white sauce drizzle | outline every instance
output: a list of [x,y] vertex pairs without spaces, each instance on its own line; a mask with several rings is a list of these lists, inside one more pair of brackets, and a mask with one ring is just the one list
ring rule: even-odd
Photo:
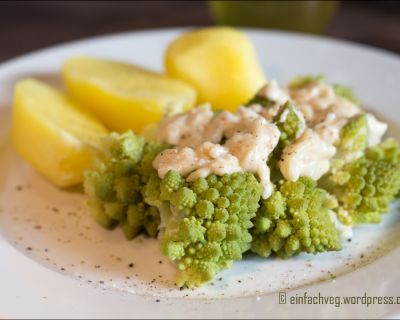
[[339,138],[340,134],[340,129],[347,123],[348,119],[344,118],[338,118],[335,113],[328,113],[326,117],[323,121],[319,123],[313,128],[316,133],[319,134],[320,138],[326,142],[333,145]]
[[173,170],[178,171],[181,175],[186,176],[188,181],[192,181],[202,177],[207,177],[210,173],[214,173],[218,175],[230,174],[235,172],[242,171],[239,161],[236,157],[229,153],[229,150],[223,146],[209,142],[205,142],[194,149],[187,147],[179,149],[168,149],[160,153],[153,162],[153,166],[158,170],[159,177],[162,179],[169,170]]
[[273,117],[276,116],[279,110],[280,106],[286,102],[291,100],[289,94],[282,88],[278,84],[276,80],[272,80],[259,90],[258,95],[266,98],[275,103],[270,106],[265,108],[258,104],[254,104],[250,106],[250,109],[260,114],[269,121],[272,121]]
[[276,80],[270,80],[263,88],[262,87],[258,93],[258,95],[266,98],[270,100],[275,102],[280,105],[284,104],[286,101],[290,100],[290,98],[288,94],[284,89],[279,86]]
[[371,147],[376,145],[380,143],[384,134],[385,134],[388,128],[388,124],[378,121],[375,117],[375,116],[369,113],[367,113],[367,117],[368,137],[368,146]]
[[156,140],[166,143],[176,145],[180,147],[189,146],[196,146],[202,143],[202,132],[204,128],[214,116],[209,104],[205,104],[186,112],[162,119],[156,134]]
[[306,176],[311,178],[317,180],[329,170],[331,157],[332,158],[336,151],[335,147],[321,139],[319,135],[310,129],[306,129],[300,139],[286,147],[283,151],[282,157],[279,166],[284,178],[291,181],[297,181],[298,178],[302,176]]
[[[236,115],[225,111],[214,117],[209,115],[209,109],[203,107],[190,110],[190,114],[174,116],[173,119],[167,119],[161,123],[157,136],[158,140],[176,145],[177,149],[169,149],[161,152],[152,163],[161,178],[170,170],[176,170],[183,176],[187,176],[187,180],[194,180],[200,177],[205,177],[212,173],[220,175],[241,171],[252,172],[258,176],[263,187],[263,198],[269,197],[273,190],[273,186],[270,180],[270,170],[266,163],[269,155],[275,147],[279,140],[280,133],[277,127],[255,112],[248,108],[240,107]],[[227,140],[223,146],[219,144],[224,136]],[[195,129],[189,126],[194,123],[198,124]],[[196,135],[191,134],[187,130],[192,130]]]
[[[296,181],[300,176],[307,176],[316,180],[329,171],[330,161],[336,153],[335,142],[339,139],[340,129],[353,117],[362,113],[360,108],[345,98],[335,94],[333,87],[323,82],[317,82],[299,89],[289,90],[281,88],[275,80],[271,80],[257,94],[275,102],[265,109],[259,104],[239,108],[236,114],[224,111],[215,116],[208,104],[192,109],[185,113],[168,117],[161,121],[156,136],[156,140],[175,145],[174,149],[165,150],[154,160],[153,165],[158,171],[160,177],[164,176],[168,170],[176,170],[190,181],[213,173],[220,175],[241,171],[251,172],[257,175],[264,189],[263,198],[267,198],[272,192],[273,187],[270,181],[270,170],[266,163],[269,155],[278,143],[280,134],[278,128],[270,122],[277,114],[281,105],[288,101],[293,103],[296,114],[302,119],[303,127],[297,134],[296,141],[284,149],[279,166],[284,177],[288,180]],[[379,143],[387,129],[387,124],[378,121],[373,115],[368,114],[368,147]],[[280,117],[279,121],[284,122],[289,114],[287,110]],[[221,142],[226,138],[225,143]]]

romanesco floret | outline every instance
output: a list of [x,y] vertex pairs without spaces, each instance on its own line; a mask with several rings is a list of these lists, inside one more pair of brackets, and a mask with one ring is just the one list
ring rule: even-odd
[[134,135],[132,131],[127,131],[126,133],[120,134],[114,132],[104,138],[103,141],[104,153],[111,155],[112,158],[119,159],[127,159],[133,161],[134,164],[139,161],[142,155],[144,144],[144,137]]
[[387,212],[389,203],[396,196],[400,189],[400,150],[397,142],[390,138],[379,145],[366,150],[365,155],[345,165],[340,169],[330,174],[320,181],[320,185],[334,195],[339,202],[339,206],[336,210],[338,217],[342,223],[350,225],[362,223],[378,223],[381,219],[381,213]]
[[279,145],[282,149],[295,140],[299,135],[305,128],[305,121],[302,117],[299,111],[296,110],[292,103],[288,101],[282,106],[280,108],[277,114],[273,119],[273,121],[277,126],[281,133],[280,136]]
[[341,250],[340,237],[339,233],[331,219],[329,210],[337,205],[337,201],[324,190],[317,187],[317,183],[313,180],[302,176],[298,181],[294,182],[286,181],[281,181],[270,198],[263,200],[254,220],[254,227],[251,231],[253,238],[251,250],[260,256],[267,257],[274,253],[283,258],[289,257],[300,252],[315,253],[326,251]]
[[341,128],[339,134],[339,139],[335,145],[337,149],[336,159],[345,163],[355,159],[362,155],[364,151],[367,147],[368,141],[368,123],[366,114],[362,114],[350,119],[348,123]]
[[278,144],[273,151],[269,157],[268,164],[272,171],[272,176],[271,174],[273,180],[280,179],[281,177],[280,171],[277,164],[281,157],[283,151],[285,147],[294,141],[303,132],[306,127],[305,120],[292,104],[292,103],[288,101],[283,105],[280,108],[277,114],[273,119],[273,123],[275,123],[280,131],[280,135]]
[[177,285],[190,287],[199,286],[211,280],[220,271],[229,267],[234,260],[241,259],[244,252],[250,249],[252,238],[248,230],[253,226],[251,220],[255,215],[258,208],[262,190],[261,186],[253,174],[240,172],[222,176],[211,175],[206,178],[201,178],[189,183],[175,171],[169,171],[161,182],[161,190],[160,197],[168,206],[167,211],[161,210],[161,218],[160,235],[162,252],[172,260],[176,260],[179,272],[176,281]]
[[157,209],[144,202],[143,197],[144,186],[150,179],[156,173],[151,164],[156,155],[167,146],[154,142],[145,143],[142,137],[137,136],[130,131],[121,134],[113,133],[104,139],[104,154],[98,161],[94,169],[85,173],[84,187],[86,193],[89,197],[88,203],[94,218],[103,226],[109,228],[119,224],[128,240],[134,238],[143,228],[149,236],[155,236],[160,222],[159,214]]
[[334,84],[333,87],[334,91],[336,95],[345,98],[356,105],[360,105],[361,104],[359,100],[356,96],[351,88],[342,85],[336,84]]

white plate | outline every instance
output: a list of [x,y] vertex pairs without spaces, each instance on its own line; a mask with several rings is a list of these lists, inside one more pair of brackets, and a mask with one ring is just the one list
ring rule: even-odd
[[[8,137],[13,86],[18,79],[28,76],[33,76],[55,84],[59,83],[58,74],[62,61],[71,55],[86,54],[132,62],[157,70],[162,70],[162,58],[165,46],[183,30],[167,30],[122,34],[86,40],[40,51],[11,61],[0,66],[0,224],[1,228],[0,249],[0,317],[204,317],[331,317],[387,317],[400,315],[400,306],[379,304],[371,305],[290,305],[290,297],[307,295],[342,296],[400,296],[400,271],[398,264],[400,257],[400,218],[395,207],[381,225],[358,227],[352,242],[344,244],[344,250],[339,253],[327,253],[316,256],[303,255],[284,261],[277,259],[266,260],[250,255],[243,261],[236,263],[233,269],[220,274],[212,284],[197,290],[179,290],[173,286],[174,269],[171,263],[161,256],[156,241],[140,238],[131,242],[126,241],[119,230],[105,231],[95,224],[88,215],[83,203],[84,197],[78,192],[58,190],[37,174],[14,153]],[[269,76],[284,81],[298,74],[325,74],[330,81],[352,86],[368,107],[390,123],[392,135],[399,137],[396,130],[400,120],[399,96],[400,60],[397,56],[378,50],[321,38],[286,33],[246,30],[247,34],[254,43],[263,66]],[[287,304],[279,304],[278,292],[287,292]]]

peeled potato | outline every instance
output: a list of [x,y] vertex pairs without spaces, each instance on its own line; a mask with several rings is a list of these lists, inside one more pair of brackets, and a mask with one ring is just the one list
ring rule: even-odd
[[110,128],[117,131],[123,131],[131,129],[138,133],[148,124],[159,121],[165,113],[185,111],[194,105],[196,98],[196,92],[192,87],[180,81],[127,64],[87,57],[76,57],[66,61],[63,67],[63,78],[70,95],[83,106],[92,112]]
[[101,138],[107,134],[107,129],[92,116],[80,108],[62,93],[37,80],[27,79],[18,82],[15,89],[12,124],[12,141],[18,153],[38,171],[56,185],[62,187],[67,187],[80,183],[83,179],[83,171],[91,166],[95,150],[99,147]]
[[192,85],[197,89],[199,103],[211,102],[214,109],[226,109],[234,112],[240,104],[248,101],[262,86],[267,81],[257,59],[255,51],[247,37],[241,32],[232,28],[224,27],[212,27],[186,33],[179,37],[170,44],[165,54],[165,66],[168,75],[184,81]]

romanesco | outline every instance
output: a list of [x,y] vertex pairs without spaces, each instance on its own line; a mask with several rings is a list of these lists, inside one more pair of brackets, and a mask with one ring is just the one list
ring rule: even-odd
[[127,239],[133,239],[143,228],[149,236],[155,236],[160,222],[158,210],[143,201],[144,186],[149,180],[155,171],[152,167],[152,162],[156,155],[167,146],[154,142],[145,143],[143,138],[135,135],[130,131],[120,135],[115,132],[104,139],[104,154],[98,161],[94,169],[85,173],[84,187],[86,193],[89,197],[89,206],[94,217],[103,227],[111,228],[119,223]]
[[340,169],[332,173],[325,177],[320,181],[320,185],[334,195],[339,202],[339,206],[336,210],[338,217],[342,223],[350,225],[361,223],[378,223],[381,219],[380,215],[388,210],[388,204],[396,195],[400,189],[400,151],[398,143],[390,138],[379,145],[366,150],[365,155],[345,165]]
[[211,280],[220,271],[229,267],[233,261],[242,258],[242,253],[250,249],[252,238],[248,230],[253,226],[251,220],[255,215],[258,208],[262,189],[259,183],[253,174],[240,172],[222,176],[211,175],[206,178],[200,178],[193,182],[188,183],[175,171],[169,171],[161,182],[160,191],[160,198],[168,205],[166,209],[161,211],[161,218],[160,235],[162,252],[172,260],[176,260],[179,271],[176,282],[180,287],[185,285],[189,287],[199,286]]
[[339,134],[339,139],[335,145],[337,149],[336,157],[335,158],[343,163],[346,163],[357,158],[362,155],[364,151],[367,147],[368,139],[368,128],[367,115],[363,114],[350,119],[348,123],[341,128]]
[[281,133],[280,138],[279,145],[282,149],[295,140],[304,130],[306,126],[304,118],[300,112],[288,101],[283,105],[280,108],[277,114],[273,119],[273,121],[279,129]]
[[360,102],[354,93],[351,88],[341,85],[337,84],[334,84],[333,87],[334,91],[337,96],[340,96],[345,98],[356,105],[360,105],[361,104]]
[[326,251],[340,250],[341,246],[339,233],[331,219],[329,211],[337,205],[336,200],[328,194],[324,189],[318,188],[316,182],[310,178],[302,177],[295,182],[285,181],[281,181],[270,198],[263,200],[260,208],[254,221],[254,227],[251,231],[253,236],[253,240],[251,250],[261,256],[267,257],[274,253],[283,258],[289,257],[300,252],[315,253]]
[[297,138],[299,137],[306,127],[305,121],[301,114],[295,108],[289,101],[282,105],[277,114],[273,119],[273,121],[277,126],[280,131],[280,136],[278,144],[273,151],[269,157],[268,164],[272,171],[272,176],[273,180],[279,180],[281,177],[280,171],[277,164],[281,157],[283,149]]

